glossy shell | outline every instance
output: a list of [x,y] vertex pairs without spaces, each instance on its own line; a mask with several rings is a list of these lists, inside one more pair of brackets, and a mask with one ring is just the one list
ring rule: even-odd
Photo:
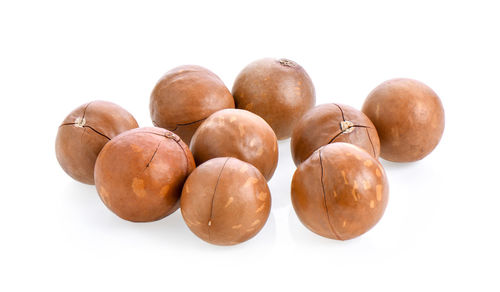
[[113,103],[104,101],[94,101],[80,106],[71,112],[63,121],[58,130],[55,146],[57,160],[65,172],[77,181],[88,184],[94,184],[94,168],[97,157],[99,153],[104,146],[110,139],[123,132],[138,127],[137,122],[131,114],[121,107]]
[[212,159],[197,167],[189,177],[184,186],[181,199],[181,209],[184,220],[192,232],[202,239],[210,243],[220,245],[231,245],[243,242],[253,237],[262,229],[270,214],[271,200],[270,193],[265,179],[258,170],[250,164],[234,158],[223,157]]
[[366,232],[378,222],[384,213],[388,200],[389,188],[385,172],[380,163],[365,151],[358,147],[347,143],[333,143],[320,148],[298,167],[293,177],[291,190],[292,194],[292,204],[301,222],[310,230],[322,236],[334,239],[345,240],[354,238]]
[[154,125],[160,127],[170,130],[179,136],[188,146],[192,136],[203,120],[218,110],[226,108],[234,108],[234,101],[232,95],[219,77],[210,71],[202,67],[193,65],[185,65],[173,69],[165,74],[157,83],[151,95],[150,102],[150,112]]
[[271,178],[276,168],[278,160],[278,150],[276,137],[270,126],[260,117],[248,111],[236,109],[227,109],[216,112],[206,120],[202,124],[198,129],[192,139],[190,147],[195,159],[197,165],[216,157],[234,157],[244,161],[250,163],[260,170],[267,180]]
[[111,140],[102,150],[97,159],[95,170],[96,187],[101,198],[105,205],[118,216],[126,220],[137,222],[146,222],[158,220],[174,212],[179,206],[179,200],[184,182],[195,167],[194,159],[185,143],[176,135],[167,130],[159,128],[140,128],[125,132]]
[[294,162],[297,166],[311,155],[317,149],[327,144],[337,142],[344,142],[353,144],[362,148],[376,158],[378,158],[380,151],[380,144],[377,132],[375,127],[366,115],[352,107],[341,104],[336,104],[330,103],[317,106],[307,112],[299,122],[293,132],[291,140],[291,151]]
[[371,92],[366,99],[362,110],[370,119],[378,131],[381,147],[381,158],[396,162],[410,162],[420,160],[429,154],[438,144],[443,134],[445,123],[444,109],[438,96],[433,90],[421,82],[410,79],[394,79],[382,83]]
[[250,111],[262,117],[272,128],[275,132],[278,139],[286,139],[290,137],[293,129],[304,113],[315,105],[315,90],[312,82],[308,74],[299,64],[287,59],[277,59],[265,58],[251,63],[240,72],[235,81],[232,90],[237,108]]

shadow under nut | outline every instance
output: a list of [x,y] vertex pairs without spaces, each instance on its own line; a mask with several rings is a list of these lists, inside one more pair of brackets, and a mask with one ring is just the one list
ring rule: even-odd
[[258,168],[266,179],[270,180],[273,175],[278,163],[278,151],[277,140],[274,132],[268,124],[260,117],[246,110],[234,109],[225,109],[215,113],[205,120],[197,130],[192,139],[190,147],[197,165],[216,157],[234,157],[249,163]]
[[209,160],[196,168],[186,181],[181,195],[181,208],[183,219],[193,233],[203,240],[213,244],[222,245],[234,245],[248,240],[253,237],[262,229],[270,214],[271,202],[270,192],[265,179],[259,171],[250,164],[234,158],[221,157]]
[[365,151],[358,147],[347,143],[333,143],[320,148],[298,167],[292,179],[291,196],[294,209],[301,222],[309,229],[315,233],[328,238],[343,240],[351,239],[363,234],[373,227],[381,218],[385,210],[388,200],[389,187],[384,169],[378,161]]
[[131,114],[121,107],[113,103],[104,101],[94,101],[89,103],[82,105],[72,111],[64,120],[59,127],[55,144],[56,157],[63,170],[74,179],[80,182],[88,184],[94,184],[94,166],[99,153],[104,146],[110,139],[123,132],[138,127],[137,122]]
[[265,58],[253,62],[248,65],[240,72],[235,81],[232,90],[235,102],[237,108],[250,111],[262,117],[273,129],[280,140],[289,138],[295,125],[306,111],[313,107],[315,103],[315,90],[312,81],[307,73],[299,64],[287,59],[279,59]]
[[110,210],[123,219],[135,222],[146,222],[158,220],[174,212],[179,206],[179,200],[184,182],[195,167],[194,160],[190,151],[183,141],[176,135],[167,130],[159,128],[140,128],[125,132],[111,140],[102,150],[97,160],[95,170],[96,188],[103,202]]
[[432,152],[439,142],[443,134],[445,123],[444,109],[438,96],[433,90],[421,82],[410,79],[393,79],[384,82],[375,88],[366,99],[362,111],[368,116],[375,126],[379,135],[381,147],[381,157],[387,160],[397,162],[410,162],[420,160]]
[[234,100],[230,92],[219,77],[209,70],[199,66],[191,65],[185,65],[173,69],[168,72],[158,81],[153,90],[150,99],[150,111],[151,117],[155,126],[161,127],[169,130],[177,134],[188,146],[192,136],[201,122],[213,113],[221,109],[228,108],[234,108]]
[[378,158],[380,151],[380,143],[377,132],[373,124],[366,115],[352,107],[345,105],[332,103],[319,105],[308,111],[299,122],[294,129],[290,143],[292,156],[296,166],[297,166],[305,160],[316,150],[321,147],[330,143],[341,142],[351,143],[362,148],[376,158]]

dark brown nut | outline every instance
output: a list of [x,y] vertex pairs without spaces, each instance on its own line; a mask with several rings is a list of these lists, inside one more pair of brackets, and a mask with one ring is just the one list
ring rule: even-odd
[[335,142],[344,142],[353,144],[362,148],[376,158],[378,158],[380,151],[380,144],[377,132],[375,127],[366,115],[352,107],[345,105],[332,103],[317,106],[307,112],[295,127],[291,139],[291,151],[294,162],[297,166],[305,160],[317,149],[327,144]]
[[185,65],[173,69],[165,74],[157,83],[151,95],[150,102],[150,111],[152,120],[154,125],[160,127],[170,130],[179,136],[188,146],[192,136],[203,120],[218,110],[226,108],[234,108],[234,101],[232,95],[219,77],[210,71],[202,67],[193,65]]
[[290,138],[293,129],[304,113],[315,105],[315,90],[312,82],[309,76],[306,72],[299,64],[287,59],[277,59],[265,58],[254,62],[250,64],[241,71],[235,80],[232,91],[237,108],[250,111],[260,116],[271,126],[279,140]]
[[366,99],[362,111],[368,116],[375,126],[379,135],[381,147],[380,156],[387,160],[397,162],[411,162],[419,160],[428,155],[438,144],[443,134],[445,123],[444,109],[438,96],[433,90],[421,82],[410,79],[393,79],[384,82],[375,88]]
[[113,103],[104,101],[94,101],[80,106],[71,112],[63,121],[58,130],[55,146],[57,160],[65,172],[77,181],[87,184],[94,184],[94,168],[97,157],[99,153],[104,146],[110,139],[123,132],[138,127],[137,122],[131,114],[121,107]]
[[310,230],[322,236],[334,239],[345,240],[354,238],[368,231],[379,221],[383,214],[387,205],[389,188],[385,172],[380,163],[368,153],[360,148],[351,144],[341,142],[326,145],[320,148],[298,167],[293,177],[291,190],[293,206],[301,222]]
[[225,109],[212,114],[209,118],[205,120],[195,133],[192,139],[190,147],[197,165],[216,157],[234,157],[244,161],[250,163],[260,170],[266,179],[270,180],[273,175],[277,165],[278,159],[278,150],[276,137],[270,126],[260,117],[248,111],[237,109]]
[[98,157],[95,168],[95,179],[98,192],[103,202],[110,210],[123,219],[135,222],[147,222],[161,219],[177,210],[179,206],[179,200],[184,182],[195,167],[194,158],[186,145],[178,136],[167,130],[159,128],[140,128],[125,132],[114,138],[104,147]]
[[269,217],[271,204],[270,192],[265,179],[259,171],[252,165],[235,158],[219,157],[210,160],[197,167],[188,178],[183,189],[181,199],[181,210],[184,220],[192,232],[202,239],[210,243],[220,245],[234,245],[245,241],[256,235],[262,228]]

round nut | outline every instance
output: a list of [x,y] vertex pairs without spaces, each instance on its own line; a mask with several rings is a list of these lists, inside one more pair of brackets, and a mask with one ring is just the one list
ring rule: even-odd
[[177,210],[179,206],[179,200],[184,182],[195,167],[194,159],[188,148],[180,138],[167,130],[159,128],[139,128],[122,133],[106,144],[99,155],[95,167],[95,175],[96,187],[103,202],[110,210],[123,219],[135,222],[147,222],[161,219]]
[[304,113],[315,105],[315,90],[312,82],[308,74],[299,64],[287,59],[277,59],[265,58],[253,62],[243,69],[236,78],[232,90],[237,108],[250,111],[262,117],[273,129],[280,140],[289,138],[293,129]]
[[210,160],[197,167],[188,178],[183,188],[181,200],[181,210],[184,220],[192,232],[200,238],[210,243],[220,245],[233,245],[246,241],[254,236],[262,229],[270,214],[271,200],[269,189],[265,179],[259,171],[252,165],[235,158],[219,157]]
[[137,122],[131,114],[121,107],[113,103],[104,101],[94,101],[80,106],[71,112],[63,121],[58,130],[55,146],[57,160],[65,172],[77,181],[87,184],[94,184],[94,168],[97,157],[99,153],[104,146],[110,139],[123,132],[138,127]]
[[315,152],[297,168],[292,180],[291,194],[293,206],[301,222],[310,230],[322,236],[339,240],[347,240],[357,237],[371,229],[381,218],[387,205],[389,188],[385,172],[380,163],[368,153],[360,148],[351,144],[340,142],[326,145],[320,148]]
[[376,127],[380,138],[381,150],[380,156],[387,160],[397,162],[411,162],[419,160],[428,155],[438,144],[443,134],[445,123],[444,109],[438,96],[433,90],[421,82],[410,79],[393,79],[382,83],[371,92],[366,99],[362,110],[370,119]]

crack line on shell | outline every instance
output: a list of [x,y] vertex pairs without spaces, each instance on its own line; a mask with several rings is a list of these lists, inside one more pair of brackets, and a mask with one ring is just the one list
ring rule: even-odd
[[153,159],[157,153],[157,150],[158,152],[160,146],[163,141],[160,141],[157,146],[152,156],[146,165],[146,166],[143,171],[144,172],[150,165]]
[[373,143],[372,142],[368,129],[368,127],[365,128],[365,129],[367,133],[367,135],[371,145],[374,157],[376,156],[376,155]]
[[90,102],[85,106],[82,117],[82,121],[85,117],[87,109],[93,102],[94,101]]
[[92,127],[87,125],[84,125],[83,128],[88,128],[95,132],[96,133],[108,139],[109,140],[111,140],[111,138],[110,138],[104,134],[98,131]]
[[330,215],[329,215],[327,203],[326,198],[326,194],[324,186],[324,170],[322,162],[321,150],[318,151],[319,156],[321,171],[321,182],[325,209],[327,217],[328,223],[330,230],[333,234],[335,236],[339,239],[341,239],[341,238],[335,230],[332,225],[330,219]]
[[344,122],[345,120],[345,118],[344,113],[342,109],[339,105],[334,103],[334,105],[336,105],[339,109],[341,112],[342,118]]
[[208,237],[210,241],[210,229],[213,218],[213,212],[215,197],[216,192],[218,184],[220,180],[222,173],[223,170],[226,164],[230,158],[228,157],[224,163],[219,173],[214,190],[212,197],[211,207],[210,212],[210,217],[208,223]]
[[[206,120],[209,117],[204,117],[206,118],[203,118],[199,120],[194,121],[186,123],[176,124],[175,128],[173,129],[168,129],[167,127],[167,130],[172,131],[172,132],[177,130],[179,127],[192,125],[193,124]],[[152,122],[155,124],[156,124],[156,122]]]
[[175,141],[181,149],[184,154],[185,159],[186,163],[186,173],[187,173],[189,165],[188,166],[189,160],[187,157],[186,151],[185,150],[180,143],[181,139],[174,139],[174,137],[167,136],[167,134],[160,134],[153,132],[145,131],[142,133],[146,133],[155,135],[166,138],[167,139],[171,139]]

